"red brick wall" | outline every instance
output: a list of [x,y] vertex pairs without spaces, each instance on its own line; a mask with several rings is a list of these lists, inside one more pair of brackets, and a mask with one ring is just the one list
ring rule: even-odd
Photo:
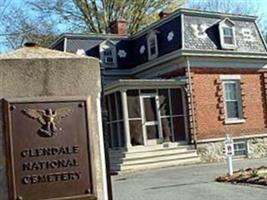
[[[262,73],[253,71],[247,71],[219,70],[213,71],[200,69],[198,70],[194,70],[193,79],[193,92],[195,103],[195,114],[197,125],[197,139],[206,139],[224,137],[225,133],[229,133],[233,136],[267,133],[266,125],[265,106],[265,97],[263,79]],[[218,94],[218,84],[215,80],[220,80],[220,74],[237,74],[241,75],[242,89],[244,104],[244,109],[246,120],[243,124],[234,124],[228,125],[224,124],[224,120],[220,118],[220,110],[218,106],[219,99]]]

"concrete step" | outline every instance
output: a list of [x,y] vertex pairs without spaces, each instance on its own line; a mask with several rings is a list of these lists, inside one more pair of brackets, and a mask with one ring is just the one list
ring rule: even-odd
[[176,151],[177,153],[181,152],[185,152],[189,150],[193,150],[193,147],[189,145],[174,146],[174,145],[165,146],[161,145],[154,145],[156,146],[138,147],[134,147],[129,150],[130,151],[124,152],[126,151],[122,149],[116,150],[109,150],[109,154],[110,158],[117,158],[134,157],[140,155],[141,157],[152,154],[159,154],[159,152],[163,152],[166,154],[171,151]]
[[186,156],[190,157],[192,155],[197,156],[195,150],[179,149],[164,149],[161,151],[155,151],[145,152],[131,153],[127,153],[123,156],[125,157],[112,157],[111,162],[112,163],[122,163],[138,161],[148,160],[162,158],[173,156]]
[[193,157],[195,158],[188,158],[182,159],[166,160],[163,162],[155,162],[143,164],[137,165],[121,165],[113,166],[113,171],[115,171],[120,174],[126,173],[143,170],[153,169],[158,168],[171,167],[175,166],[188,165],[198,163],[201,161],[199,160],[201,159]]
[[141,170],[153,168],[157,168],[188,164],[197,163],[201,161],[197,155],[196,151],[192,146],[188,145],[183,145],[171,144],[169,145],[161,145],[133,148],[129,151],[125,152],[122,150],[110,150],[110,160],[111,168],[112,172],[117,172],[121,173]]

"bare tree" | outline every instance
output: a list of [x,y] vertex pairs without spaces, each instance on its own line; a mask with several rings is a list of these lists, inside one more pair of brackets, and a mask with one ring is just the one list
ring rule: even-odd
[[38,0],[33,1],[29,0],[36,10],[42,13],[47,13],[45,14],[56,16],[60,19],[62,23],[68,24],[72,31],[74,30],[79,31],[85,32],[102,33],[107,33],[109,28],[109,24],[113,21],[119,18],[123,18],[129,23],[128,27],[129,33],[133,33],[141,29],[140,28],[154,20],[156,15],[163,9],[168,9],[172,10],[177,8],[183,4],[185,0]]
[[220,12],[233,13],[237,14],[254,15],[258,17],[257,19],[257,23],[258,23],[260,28],[264,35],[267,42],[267,24],[266,20],[263,16],[263,15],[260,11],[260,6],[257,1],[253,0],[189,0],[188,4],[187,2],[187,7],[195,9],[211,11]]
[[239,14],[248,14],[253,15],[258,14],[259,9],[259,5],[253,0],[241,0],[243,1],[237,0],[192,0],[187,3],[189,8],[212,11],[219,12],[223,12]]
[[[18,48],[22,46],[26,42],[35,42],[43,46],[48,46],[55,39],[58,34],[58,30],[55,23],[53,22],[52,18],[46,18],[46,16],[39,14],[37,15],[29,9],[29,4],[25,4],[21,8],[20,5],[9,4],[5,3],[6,6],[0,7],[0,44],[1,46],[0,51],[4,52],[9,50]],[[11,2],[10,0],[5,2]]]

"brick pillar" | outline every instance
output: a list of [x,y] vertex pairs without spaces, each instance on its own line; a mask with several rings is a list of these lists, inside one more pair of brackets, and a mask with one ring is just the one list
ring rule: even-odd
[[265,125],[267,128],[267,113],[266,115],[267,111],[267,72],[263,72],[262,75],[263,92],[264,101],[265,101],[264,107],[265,109],[264,108],[265,112]]
[[[187,95],[188,109],[189,131],[190,136],[191,140],[191,143],[195,143],[197,139],[197,129],[196,112],[196,105],[194,93],[194,82],[193,80],[194,74],[195,73],[191,72],[190,73],[186,70],[187,83],[186,85]],[[189,81],[189,73],[191,78]],[[190,84],[191,82],[191,86],[190,88]]]

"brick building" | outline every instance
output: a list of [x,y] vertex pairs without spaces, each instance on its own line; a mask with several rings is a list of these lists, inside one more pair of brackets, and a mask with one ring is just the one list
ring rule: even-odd
[[125,20],[121,19],[111,24],[110,34],[86,35],[62,34],[50,47],[54,49],[86,55],[100,58],[103,71],[102,75],[105,88],[105,106],[109,113],[108,124],[112,169],[117,171],[132,170],[181,164],[202,161],[206,162],[223,160],[223,142],[226,134],[231,135],[235,142],[235,156],[240,157],[262,157],[267,155],[267,98],[267,47],[256,23],[256,17],[185,9],[179,9],[173,13],[167,14],[160,14],[160,20],[132,35],[128,35]]

